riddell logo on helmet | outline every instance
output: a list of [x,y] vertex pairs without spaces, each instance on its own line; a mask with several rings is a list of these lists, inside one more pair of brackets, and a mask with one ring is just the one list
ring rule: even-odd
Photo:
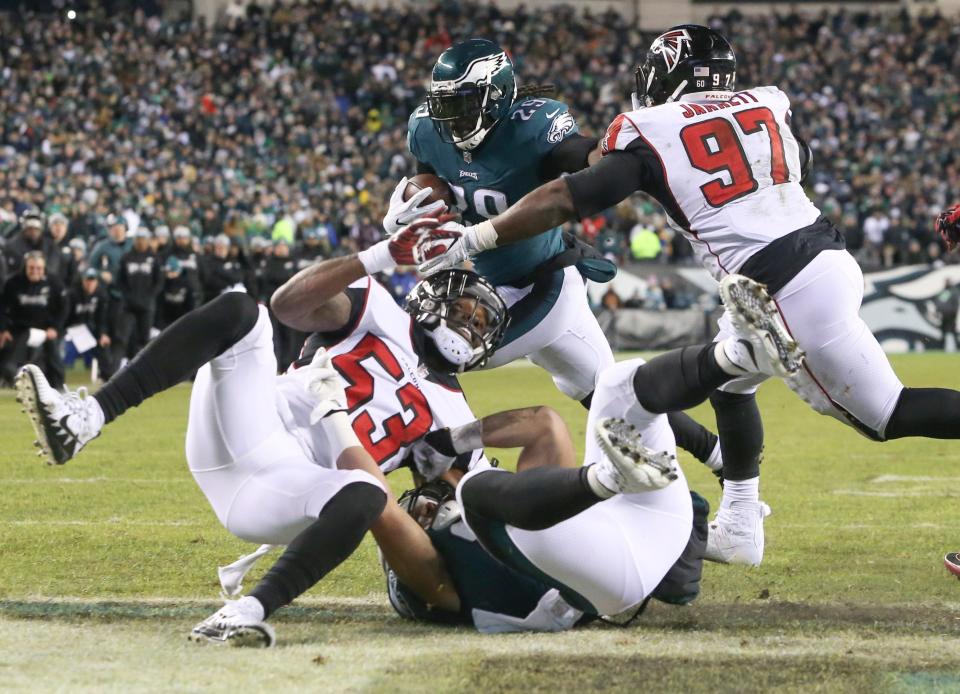
[[686,53],[690,52],[692,40],[686,28],[667,32],[658,37],[651,46],[651,52],[661,55],[664,59],[668,74],[675,69]]

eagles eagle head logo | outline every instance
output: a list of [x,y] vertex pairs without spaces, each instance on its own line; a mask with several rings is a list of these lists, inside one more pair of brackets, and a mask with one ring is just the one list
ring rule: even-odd
[[664,59],[668,73],[672,72],[684,56],[690,53],[692,42],[691,37],[686,29],[678,29],[666,32],[655,39],[650,48],[650,52],[661,55]]

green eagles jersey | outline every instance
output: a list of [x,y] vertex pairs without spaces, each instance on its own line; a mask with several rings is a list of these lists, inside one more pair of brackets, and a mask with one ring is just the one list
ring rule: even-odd
[[500,563],[482,548],[460,520],[441,530],[432,529],[426,530],[432,542],[443,557],[461,601],[461,611],[456,613],[430,608],[398,580],[392,569],[388,572],[387,580],[389,601],[400,616],[413,620],[452,624],[471,624],[473,608],[523,619],[537,607],[538,602],[552,587],[543,582]]
[[[465,223],[474,224],[495,217],[543,183],[540,173],[542,159],[559,143],[580,130],[565,104],[551,99],[536,98],[520,101],[512,106],[508,116],[493,129],[481,146],[471,152],[464,152],[443,141],[429,117],[425,103],[410,116],[408,127],[408,147],[417,160],[433,168],[454,189]],[[540,265],[563,250],[560,229],[556,228],[538,236],[479,254],[474,259],[476,270],[495,285],[506,284],[530,274]]]

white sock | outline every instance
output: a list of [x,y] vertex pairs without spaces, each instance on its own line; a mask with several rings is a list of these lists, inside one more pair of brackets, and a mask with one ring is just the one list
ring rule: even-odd
[[105,419],[105,415],[99,402],[91,395],[89,395],[84,398],[84,403],[90,403],[86,405],[89,409],[89,412],[96,431],[101,430],[104,425]]
[[752,360],[745,345],[738,340],[733,338],[727,338],[716,344],[714,355],[720,368],[726,373],[735,376],[739,376],[749,372],[739,364],[749,364]]
[[716,471],[722,469],[723,464],[721,448],[719,439],[710,455],[704,464],[711,470]]
[[759,502],[759,477],[755,477],[750,479],[739,481],[724,480],[724,486],[721,507],[728,507],[734,502]]
[[601,499],[609,499],[615,495],[616,491],[610,489],[601,483],[597,476],[599,469],[599,464],[592,464],[587,467],[587,481],[592,492]]
[[238,601],[237,607],[246,615],[255,621],[263,621],[265,614],[265,609],[258,599],[252,596],[245,596]]

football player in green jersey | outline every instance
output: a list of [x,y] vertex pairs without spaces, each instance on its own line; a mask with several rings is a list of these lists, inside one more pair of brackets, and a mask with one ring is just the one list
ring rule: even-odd
[[[449,183],[465,223],[474,224],[496,217],[542,183],[582,169],[599,157],[598,140],[582,135],[566,104],[548,97],[552,87],[517,88],[512,61],[503,49],[491,40],[473,38],[444,50],[433,69],[427,101],[414,111],[408,122],[408,146],[417,162],[418,173],[434,173]],[[548,371],[561,392],[588,405],[600,371],[614,363],[611,349],[588,304],[583,278],[604,282],[613,278],[617,268],[593,249],[555,228],[522,242],[474,256],[475,270],[493,283],[510,308],[511,322],[499,348],[485,368],[493,368],[526,356]],[[716,470],[721,464],[717,437],[680,412],[669,416],[680,446]],[[442,201],[424,205],[428,188],[404,202],[407,179],[402,179],[395,190],[383,226],[390,235],[419,217],[441,212],[445,207]]]

